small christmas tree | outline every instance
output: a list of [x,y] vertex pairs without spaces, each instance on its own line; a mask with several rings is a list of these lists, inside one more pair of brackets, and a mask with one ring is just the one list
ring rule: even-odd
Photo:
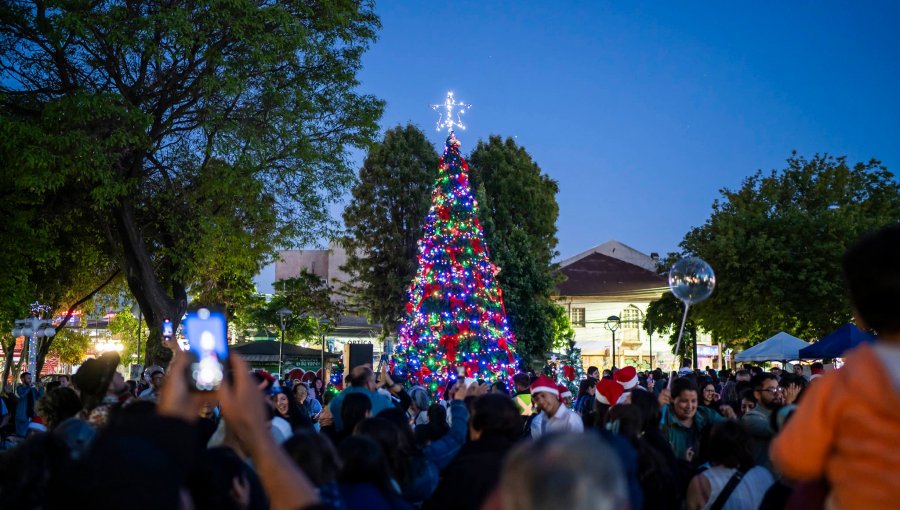
[[501,290],[496,280],[499,269],[491,262],[477,213],[477,204],[469,185],[467,164],[459,152],[460,144],[451,130],[447,140],[423,235],[418,244],[418,270],[410,288],[405,319],[400,327],[399,340],[392,362],[395,373],[408,376],[411,383],[425,386],[433,395],[441,395],[446,387],[457,380],[459,369],[468,377],[490,381],[507,380],[513,375],[516,364],[514,352],[515,339],[508,326]]
[[581,355],[581,350],[575,347],[575,342],[570,342],[567,351],[561,354],[553,354],[547,361],[543,369],[543,373],[554,380],[558,384],[566,387],[572,392],[573,396],[577,396],[581,380],[585,377]]

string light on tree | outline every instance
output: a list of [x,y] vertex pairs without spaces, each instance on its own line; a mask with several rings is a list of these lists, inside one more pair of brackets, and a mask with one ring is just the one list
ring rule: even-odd
[[460,154],[460,143],[453,131],[454,127],[464,127],[453,116],[455,108],[461,106],[449,92],[438,124],[440,129],[447,127],[449,131],[422,237],[418,244],[418,268],[409,290],[405,318],[399,331],[399,341],[392,360],[392,367],[396,375],[408,376],[412,383],[425,386],[433,395],[440,396],[446,387],[456,381],[459,371],[467,377],[489,381],[508,380],[515,371],[517,361],[514,353],[515,339],[508,325],[501,290],[496,280],[499,269],[491,261],[477,213],[477,202],[474,198],[468,180],[468,165]]

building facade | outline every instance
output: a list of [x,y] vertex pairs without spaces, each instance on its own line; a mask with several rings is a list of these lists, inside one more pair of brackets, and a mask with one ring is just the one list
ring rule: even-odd
[[[347,255],[344,249],[336,243],[332,243],[328,249],[294,250],[281,251],[275,263],[273,288],[277,290],[278,281],[298,276],[304,270],[318,276],[336,288],[350,281],[350,276],[340,268],[347,262]],[[377,368],[379,359],[388,347],[379,338],[382,325],[369,323],[364,316],[352,315],[340,316],[336,327],[326,336],[326,352],[342,353],[346,344],[371,344],[373,348],[373,368]],[[338,293],[333,295],[333,300],[344,300],[343,296]]]

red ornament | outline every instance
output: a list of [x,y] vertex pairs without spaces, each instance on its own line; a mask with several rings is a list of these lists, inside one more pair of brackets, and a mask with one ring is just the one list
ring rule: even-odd
[[569,381],[573,381],[576,377],[576,372],[574,368],[570,366],[564,364],[563,369],[563,373],[565,378]]

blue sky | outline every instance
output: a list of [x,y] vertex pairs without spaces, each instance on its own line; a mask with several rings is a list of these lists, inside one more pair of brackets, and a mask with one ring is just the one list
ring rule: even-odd
[[734,188],[758,169],[782,168],[793,149],[806,156],[819,152],[848,156],[852,162],[876,157],[896,172],[900,162],[900,2],[841,2],[808,0],[785,2],[510,2],[488,1],[422,2],[380,1],[376,8],[383,25],[379,39],[365,56],[361,90],[387,100],[382,127],[412,122],[427,130],[437,148],[443,144],[429,104],[441,102],[447,89],[474,106],[465,116],[469,129],[459,134],[465,154],[490,133],[513,137],[560,186],[559,247],[562,259],[614,238],[647,253],[673,251],[688,230],[705,222],[722,187]]

